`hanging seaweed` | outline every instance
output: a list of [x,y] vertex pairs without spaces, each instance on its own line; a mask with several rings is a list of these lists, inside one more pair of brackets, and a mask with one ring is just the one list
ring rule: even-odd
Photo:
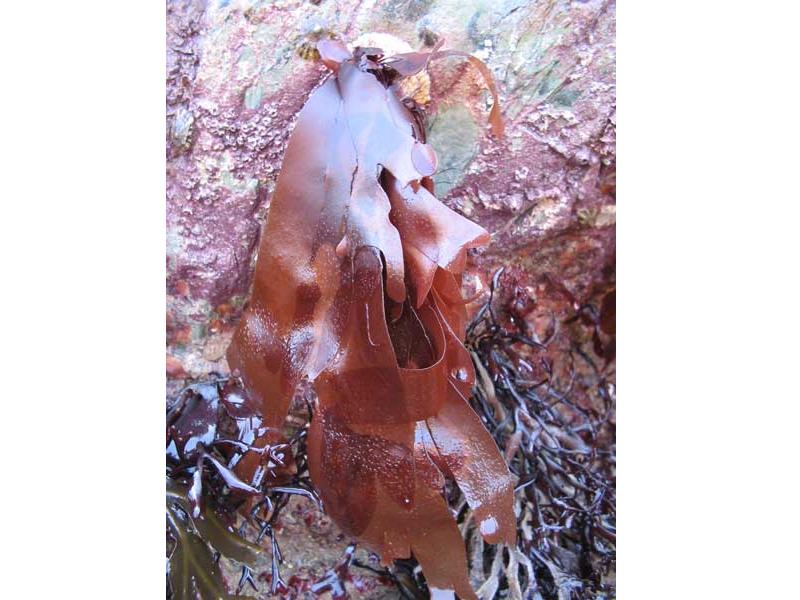
[[[300,113],[287,148],[258,255],[251,299],[228,351],[228,362],[246,393],[246,401],[269,428],[281,428],[300,380],[312,380],[319,400],[308,434],[309,471],[327,512],[343,530],[380,555],[384,565],[413,555],[420,564],[430,590],[453,590],[462,598],[476,598],[467,576],[467,561],[462,536],[443,496],[445,481],[454,481],[466,498],[486,542],[515,545],[514,481],[495,443],[467,402],[476,378],[472,362],[463,344],[467,319],[460,287],[468,249],[487,243],[487,231],[453,212],[435,198],[432,178],[438,164],[434,150],[426,143],[420,108],[402,92],[401,81],[424,70],[430,60],[461,53],[438,50],[385,57],[379,48],[356,48],[352,54],[344,44],[328,40],[318,43],[319,54],[332,75],[313,93]],[[496,136],[503,133],[494,83],[484,65],[468,55],[469,61],[480,69],[496,99],[489,119]]]

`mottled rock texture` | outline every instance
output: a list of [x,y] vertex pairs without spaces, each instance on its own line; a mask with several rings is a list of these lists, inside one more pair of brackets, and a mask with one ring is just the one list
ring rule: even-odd
[[180,0],[167,3],[167,283],[168,369],[172,377],[195,376],[227,368],[222,359],[229,333],[247,296],[258,238],[296,113],[326,73],[307,51],[317,38],[334,35],[350,41],[368,32],[388,32],[419,48],[444,38],[446,47],[470,51],[486,61],[497,79],[508,134],[501,142],[487,136],[487,94],[478,75],[463,61],[451,58],[433,65],[428,133],[442,163],[436,178],[438,194],[447,204],[488,228],[494,243],[474,257],[474,273],[485,286],[486,274],[499,265],[517,264],[525,274],[540,303],[558,308],[563,297],[544,284],[543,274],[562,283],[581,300],[591,298],[613,281],[615,244],[615,2],[593,0],[536,2],[518,0],[272,1],[268,2]]
[[309,51],[318,38],[335,36],[349,42],[369,32],[389,33],[420,49],[444,37],[445,47],[468,51],[485,60],[498,82],[507,136],[497,141],[488,136],[487,116],[490,99],[479,76],[464,60],[446,59],[432,65],[428,128],[430,141],[438,153],[437,196],[493,233],[491,246],[473,255],[468,284],[484,290],[494,268],[510,266],[518,281],[533,294],[541,311],[563,316],[615,286],[615,5],[614,1],[442,0],[331,0],[311,1],[179,0],[167,2],[166,146],[167,164],[167,368],[170,394],[188,377],[202,377],[213,371],[226,372],[224,352],[248,294],[259,236],[296,113],[327,73]]

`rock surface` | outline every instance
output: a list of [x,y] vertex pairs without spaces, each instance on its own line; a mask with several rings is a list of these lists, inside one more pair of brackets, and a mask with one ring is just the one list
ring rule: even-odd
[[444,38],[446,47],[469,51],[486,61],[497,80],[508,134],[498,142],[487,135],[487,94],[478,75],[461,60],[439,61],[432,70],[429,136],[442,162],[436,178],[438,195],[445,202],[490,230],[494,243],[474,257],[479,286],[486,286],[486,274],[499,265],[515,264],[527,273],[539,299],[547,304],[549,291],[541,284],[543,274],[560,281],[580,299],[591,298],[614,277],[615,229],[615,3],[607,0],[531,2],[520,0],[275,1],[271,2],[176,0],[167,4],[167,290],[168,366],[171,377],[198,376],[226,368],[222,358],[229,334],[247,296],[258,241],[294,117],[314,87],[325,77],[325,69],[309,57],[311,45],[320,37],[334,35],[350,41],[368,32],[388,32],[418,48]]
[[335,36],[349,42],[369,32],[390,33],[418,49],[445,39],[445,47],[468,51],[485,61],[497,80],[507,136],[497,141],[488,136],[487,116],[490,99],[479,76],[463,61],[447,58],[431,67],[428,132],[441,164],[436,176],[437,194],[446,204],[489,229],[492,245],[472,255],[469,284],[478,291],[485,290],[492,272],[500,266],[512,267],[515,277],[535,296],[538,308],[563,316],[615,286],[615,4],[613,0],[555,1],[501,0],[281,0],[266,2],[238,0],[175,0],[167,3],[167,241],[167,350],[168,396],[187,379],[227,370],[224,353],[248,293],[259,238],[294,117],[326,72],[310,52],[317,38]]

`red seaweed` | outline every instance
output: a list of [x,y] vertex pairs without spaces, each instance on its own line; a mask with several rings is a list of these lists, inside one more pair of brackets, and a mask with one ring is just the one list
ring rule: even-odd
[[476,598],[467,578],[467,561],[463,539],[443,495],[445,480],[453,480],[462,491],[487,542],[515,544],[516,522],[512,506],[514,481],[494,441],[468,402],[476,376],[469,353],[464,348],[466,312],[460,286],[468,249],[488,243],[488,233],[435,199],[432,178],[438,164],[436,154],[426,142],[417,106],[410,110],[398,82],[426,68],[431,59],[463,55],[482,73],[495,100],[489,119],[495,136],[503,132],[496,90],[488,69],[476,58],[450,50],[385,57],[380,49],[357,48],[351,53],[343,44],[328,40],[318,45],[322,61],[332,72],[302,108],[287,149],[259,251],[251,299],[228,350],[228,361],[267,428],[281,428],[300,380],[313,380],[319,401],[308,434],[309,471],[327,511],[343,530],[380,555],[384,564],[414,555],[422,567],[431,591],[454,590],[461,598]]

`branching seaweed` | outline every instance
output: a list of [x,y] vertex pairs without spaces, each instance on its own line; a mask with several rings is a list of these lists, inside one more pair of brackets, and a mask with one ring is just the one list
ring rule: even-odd
[[[306,453],[307,427],[300,427],[288,441],[279,431],[261,425],[261,418],[250,409],[244,399],[246,394],[234,379],[219,378],[214,381],[194,384],[182,391],[167,414],[167,488],[168,579],[170,596],[176,600],[203,598],[238,597],[247,586],[258,592],[251,569],[263,552],[271,552],[271,592],[275,593],[285,585],[280,575],[281,553],[272,525],[292,495],[302,496],[318,504],[318,499],[309,481]],[[218,565],[219,555],[240,564],[242,571],[236,595],[230,595]],[[263,545],[264,537],[269,537],[269,546]]]
[[[600,369],[581,347],[566,335],[559,339],[555,320],[545,341],[538,340],[518,313],[519,296],[512,296],[504,306],[494,297],[502,272],[498,272],[492,281],[492,296],[469,326],[468,343],[479,377],[471,402],[503,452],[513,473],[519,477],[514,500],[520,539],[515,549],[486,548],[470,522],[471,514],[464,501],[454,497],[461,516],[461,525],[470,546],[473,580],[484,582],[477,593],[484,600],[496,597],[556,599],[614,598],[613,570],[615,563],[615,490],[614,405],[613,388],[607,370]],[[606,334],[614,334],[613,291],[604,297],[600,309],[587,304],[576,306],[576,317],[564,320],[567,324],[586,314],[597,315],[583,322],[589,327],[603,327]],[[567,366],[567,380],[559,380],[548,347],[567,340],[551,354]],[[594,332],[594,351],[603,359],[610,355],[596,340],[598,333]],[[541,381],[532,376],[534,362],[545,375]]]

